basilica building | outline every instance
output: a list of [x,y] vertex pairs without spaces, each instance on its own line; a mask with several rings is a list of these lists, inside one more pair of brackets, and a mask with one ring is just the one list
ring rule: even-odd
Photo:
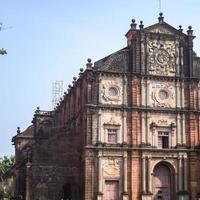
[[145,28],[142,21],[138,25],[132,20],[131,28],[126,34],[127,44],[124,48],[94,63],[89,58],[85,69],[81,69],[78,78],[74,77],[72,83],[56,108],[52,111],[43,111],[38,107],[34,115],[32,123],[23,133],[18,129],[12,140],[16,150],[16,162],[14,170],[15,197],[27,200],[169,200],[195,200],[200,199],[200,59],[193,50],[193,41],[195,37],[191,25],[185,34],[181,26],[177,29],[166,23],[161,12],[157,23]]

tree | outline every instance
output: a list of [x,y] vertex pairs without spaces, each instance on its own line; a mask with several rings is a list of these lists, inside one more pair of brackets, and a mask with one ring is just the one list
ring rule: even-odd
[[2,157],[4,158],[0,158],[0,199],[7,199],[11,198],[12,189],[13,185],[12,173],[11,172],[15,162],[15,160],[14,156],[12,156],[9,158],[6,156]]
[[[7,54],[6,50],[2,48],[1,50],[0,48],[0,55],[4,55]],[[3,28],[2,25],[3,25],[0,21],[0,32]]]
[[7,54],[6,49],[5,51],[2,47],[2,49],[0,49],[0,55],[2,55]]

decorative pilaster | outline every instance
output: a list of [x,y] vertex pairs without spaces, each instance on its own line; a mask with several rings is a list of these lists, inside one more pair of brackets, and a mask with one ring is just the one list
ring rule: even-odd
[[198,84],[198,109],[200,109],[200,81]]
[[180,102],[181,98],[181,91],[180,82],[177,82],[176,88],[177,92],[177,99],[176,97],[177,102],[176,103],[178,108],[182,107],[181,106],[181,100]]
[[123,118],[123,122],[122,123],[123,127],[122,125],[123,131],[123,145],[127,145],[127,137],[126,124],[126,113],[124,110],[122,116]]
[[178,187],[179,191],[182,191],[183,189],[183,178],[182,163],[182,156],[179,155],[178,160]]
[[[199,114],[198,121],[198,139],[200,145],[200,116]],[[200,100],[199,99],[199,101],[200,101]]]
[[178,114],[177,117],[177,145],[180,146],[181,144],[181,127],[180,118],[180,114]]
[[147,191],[146,190],[146,158],[144,155],[142,158],[142,192],[144,195]]
[[183,78],[184,73],[183,66],[183,48],[181,45],[180,50],[180,63],[181,75]]
[[185,104],[184,89],[184,84],[186,83],[182,82],[181,85],[181,108],[184,108],[185,107],[184,103]]
[[147,141],[147,145],[149,146],[152,146],[152,137],[153,137],[151,133],[149,131],[148,127],[150,116],[151,116],[150,113],[147,112],[146,115],[146,119],[145,123],[146,121],[145,126],[145,130],[147,132],[145,132],[147,140],[146,138]]
[[151,169],[151,158],[149,155],[148,160],[148,194],[152,194],[152,182]]
[[150,97],[149,92],[149,83],[150,85],[149,80],[147,80],[146,89],[146,103],[147,107],[150,106],[149,95]]
[[143,78],[141,81],[141,92],[142,96],[141,94],[142,102],[142,106],[146,106],[146,89],[145,85],[146,87],[145,81]]
[[97,138],[97,144],[100,145],[102,144],[102,140],[101,129],[101,110],[100,110],[97,117],[99,118],[97,118],[98,120],[98,128],[97,131],[98,129]]
[[26,165],[26,200],[30,200],[31,199],[30,194],[31,185],[30,184],[30,172],[31,164],[29,161]]
[[187,157],[185,154],[184,159],[184,191],[187,191],[188,189],[188,175],[187,170],[188,172],[187,167],[188,169],[187,162]]
[[145,124],[146,120],[146,115],[143,111],[142,116],[142,134],[141,132],[142,136],[142,144],[145,145],[146,143],[146,122]]
[[182,141],[183,145],[186,145],[186,137],[185,124],[185,114],[183,114],[182,117]]
[[97,200],[102,200],[103,194],[103,181],[102,166],[102,153],[100,150],[98,153],[98,189]]
[[127,176],[127,152],[124,152],[123,159],[123,200],[128,200],[128,194],[127,181],[128,183]]

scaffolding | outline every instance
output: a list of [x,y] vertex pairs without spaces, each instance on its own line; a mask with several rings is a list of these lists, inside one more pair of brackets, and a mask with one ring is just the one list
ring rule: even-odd
[[57,80],[56,81],[52,83],[52,108],[54,109],[56,107],[63,95],[63,81]]

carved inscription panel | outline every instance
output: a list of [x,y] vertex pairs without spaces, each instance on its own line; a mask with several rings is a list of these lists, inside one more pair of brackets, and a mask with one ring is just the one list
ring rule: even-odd
[[171,41],[151,40],[150,39],[147,43],[148,61],[148,70],[149,74],[153,75],[168,76],[175,76],[176,70],[178,63],[177,57],[178,51],[178,44],[175,43],[177,42]]
[[150,99],[149,97],[150,105],[150,106],[157,107],[163,107],[174,108],[176,105],[175,96],[176,98],[175,89],[175,83],[166,82],[162,82],[150,81],[149,84],[149,93]]

